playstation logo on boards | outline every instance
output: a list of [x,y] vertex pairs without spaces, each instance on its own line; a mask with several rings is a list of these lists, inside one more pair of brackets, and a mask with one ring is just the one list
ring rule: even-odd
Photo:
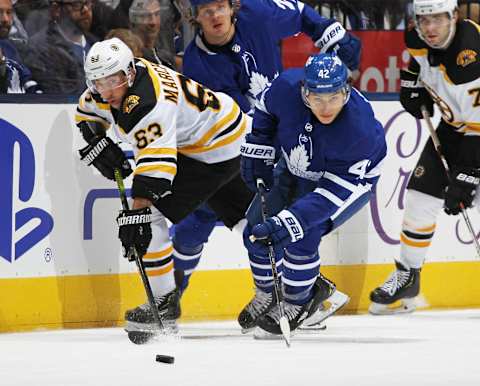
[[[2,181],[2,187],[0,191],[0,257],[11,263],[18,259],[47,236],[53,228],[54,221],[51,215],[43,209],[34,207],[28,207],[17,210],[20,202],[27,203],[32,197],[35,185],[35,159],[33,147],[28,137],[19,129],[5,120],[0,119],[0,131],[2,135],[2,141],[0,141],[0,181]],[[36,226],[16,241],[16,234],[21,232],[23,226],[27,225],[31,220],[35,220]]]

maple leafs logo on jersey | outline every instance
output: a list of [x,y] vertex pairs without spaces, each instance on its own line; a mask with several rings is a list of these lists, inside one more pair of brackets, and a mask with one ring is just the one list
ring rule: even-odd
[[140,102],[140,97],[136,95],[129,95],[125,100],[123,104],[123,112],[127,114],[131,112]]
[[267,77],[259,73],[254,71],[251,76],[250,79],[249,87],[249,92],[255,97],[263,91],[266,87],[270,85],[270,83]]
[[467,49],[468,50],[462,50],[458,55],[456,61],[457,65],[464,67],[465,67],[470,64],[475,62],[476,60],[477,53],[475,51]]
[[296,176],[314,181],[316,181],[322,177],[323,172],[319,172],[309,171],[307,169],[310,165],[310,163],[306,149],[303,145],[298,145],[300,146],[296,146],[290,150],[290,155],[287,155],[285,151],[282,149],[283,154],[287,164],[289,171]]

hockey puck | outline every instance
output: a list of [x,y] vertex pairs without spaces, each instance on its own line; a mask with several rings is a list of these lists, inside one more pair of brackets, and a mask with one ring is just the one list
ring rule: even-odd
[[156,357],[156,361],[159,362],[171,364],[175,363],[174,362],[174,357],[172,356],[165,355],[161,355],[157,354]]

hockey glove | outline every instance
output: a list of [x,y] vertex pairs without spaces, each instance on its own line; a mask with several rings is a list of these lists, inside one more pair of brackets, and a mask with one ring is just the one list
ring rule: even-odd
[[76,125],[80,130],[81,135],[88,144],[94,144],[97,140],[97,136],[103,137],[105,136],[106,130],[104,126],[99,122],[93,121],[95,122],[87,121],[81,121]]
[[445,190],[445,194],[444,211],[449,215],[456,215],[460,213],[461,209],[460,205],[463,203],[464,208],[468,208],[472,206],[473,199],[476,193],[476,190],[480,182],[480,170],[472,167],[468,168],[459,168],[452,174],[452,178],[450,183]]
[[417,75],[404,70],[400,70],[401,85],[400,92],[400,101],[405,110],[418,119],[423,119],[421,108],[423,104],[426,108],[432,118],[435,109],[433,107],[434,103],[430,95],[426,89],[418,85],[417,80]]
[[103,136],[96,136],[89,145],[79,150],[81,159],[85,164],[89,165],[93,164],[100,172],[105,177],[111,180],[115,179],[114,174],[114,170],[118,168],[121,172],[123,178],[128,177],[132,172],[131,166],[120,147],[112,141],[109,137]]
[[340,58],[351,71],[358,69],[360,61],[361,45],[361,40],[349,33],[345,29],[338,21],[333,21],[323,32],[319,39],[315,40],[315,46],[320,49],[320,53],[331,52],[336,52]]
[[149,207],[144,207],[146,208],[127,210],[121,210],[117,218],[117,223],[119,227],[119,232],[118,236],[122,243],[124,256],[130,260],[133,260],[133,248],[136,248],[139,256],[141,257],[145,254],[152,239],[151,220],[151,211]]
[[304,230],[300,221],[293,213],[288,210],[283,210],[274,217],[267,218],[265,222],[252,227],[250,241],[252,241],[252,252],[257,255],[262,254],[268,254],[268,249],[267,240],[271,240],[271,241],[277,254],[280,248],[282,250],[291,244],[300,240],[304,237]]
[[240,170],[242,178],[250,190],[257,192],[257,187],[256,182],[258,178],[262,178],[268,191],[273,185],[273,169],[275,157],[275,148],[271,145],[269,140],[258,135],[251,134],[247,134],[245,143],[241,145],[240,154],[241,152]]

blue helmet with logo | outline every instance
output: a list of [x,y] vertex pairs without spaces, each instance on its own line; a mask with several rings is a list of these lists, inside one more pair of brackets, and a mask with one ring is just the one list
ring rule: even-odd
[[310,56],[307,60],[304,69],[304,80],[302,88],[302,95],[307,106],[309,106],[306,97],[311,93],[334,93],[342,90],[345,94],[345,104],[350,96],[351,87],[349,81],[349,73],[346,66],[335,53],[321,53]]

